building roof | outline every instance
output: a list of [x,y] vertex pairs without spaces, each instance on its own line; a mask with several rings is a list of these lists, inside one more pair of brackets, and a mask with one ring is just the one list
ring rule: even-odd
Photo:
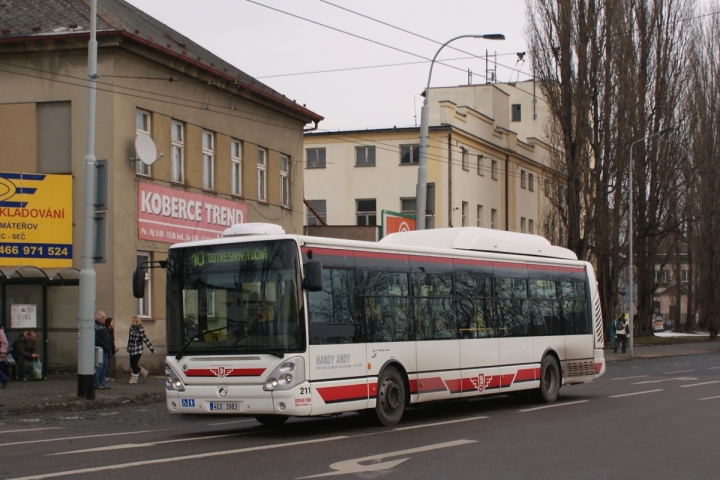
[[[296,115],[318,123],[323,117],[296,103],[210,52],[188,38],[123,0],[98,0],[97,37],[109,34],[119,34],[134,41],[182,59],[215,75],[226,81],[234,82],[236,86],[251,94],[293,111]],[[88,37],[90,30],[90,0],[1,0],[0,5],[0,43],[39,41],[73,37]]]
[[[304,135],[307,137],[327,136],[346,135],[371,134],[400,133],[410,133],[419,132],[420,128],[419,126],[415,127],[405,127],[381,128],[358,130],[348,130],[326,131],[317,131],[309,132]],[[442,125],[429,126],[429,130],[447,130],[452,127],[446,123]]]

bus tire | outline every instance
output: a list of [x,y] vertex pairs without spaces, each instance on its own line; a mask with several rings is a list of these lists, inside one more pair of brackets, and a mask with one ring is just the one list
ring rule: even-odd
[[255,418],[258,422],[266,426],[277,427],[283,424],[288,420],[289,416],[277,415],[256,415]]
[[535,398],[538,402],[545,403],[551,403],[555,402],[559,395],[559,391],[561,383],[560,372],[557,361],[553,355],[546,355],[543,360],[541,365],[540,380],[540,388],[535,391]]
[[399,422],[404,412],[406,399],[405,383],[401,375],[395,367],[389,366],[383,371],[381,376],[378,381],[377,400],[375,410],[375,415],[380,423],[385,426],[393,426]]

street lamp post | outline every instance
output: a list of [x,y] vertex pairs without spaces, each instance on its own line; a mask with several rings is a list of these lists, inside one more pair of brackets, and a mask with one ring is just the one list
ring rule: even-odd
[[451,39],[442,45],[438,50],[432,60],[429,73],[427,87],[425,91],[425,96],[421,112],[420,141],[420,151],[418,169],[418,177],[416,195],[416,230],[424,230],[426,226],[427,184],[427,155],[429,120],[429,112],[428,101],[430,84],[434,63],[441,50],[450,43],[461,38],[479,38],[491,40],[504,40],[505,36],[501,34],[487,34],[483,35],[462,35]]
[[671,133],[676,127],[672,126],[637,140],[631,143],[630,150],[628,185],[628,235],[629,242],[628,265],[628,288],[626,289],[628,297],[627,303],[628,307],[628,320],[629,330],[628,334],[629,340],[629,356],[633,357],[633,330],[634,326],[633,317],[633,202],[633,190],[632,173],[633,169],[632,150],[635,144],[642,142],[654,137]]

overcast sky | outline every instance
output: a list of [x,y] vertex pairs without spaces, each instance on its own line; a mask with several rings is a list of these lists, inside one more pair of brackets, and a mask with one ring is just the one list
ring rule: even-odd
[[[461,39],[444,48],[439,58],[457,69],[435,63],[431,86],[468,85],[468,68],[473,72],[473,83],[485,83],[485,51],[497,52],[497,79],[504,82],[529,79],[529,57],[522,63],[518,63],[517,52],[525,52],[525,0],[434,0],[256,0],[203,0],[127,0],[132,4],[274,89],[326,118],[320,124],[320,130],[338,130],[416,126],[423,99],[420,95],[427,83],[430,62],[419,57],[432,59],[441,44],[459,35],[501,33],[507,37],[505,41]],[[364,40],[318,24],[353,33]],[[374,19],[365,18],[336,6],[345,8]],[[426,37],[439,43],[423,39],[415,35]]]

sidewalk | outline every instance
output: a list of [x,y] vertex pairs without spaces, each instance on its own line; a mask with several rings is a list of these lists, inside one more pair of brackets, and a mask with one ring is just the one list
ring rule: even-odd
[[[676,344],[658,345],[634,345],[633,358],[641,358],[646,359],[687,355],[720,353],[720,341],[709,341],[702,342],[680,343]],[[624,354],[619,351],[616,354],[607,344],[604,350],[605,357],[608,362],[630,360],[629,352]]]
[[135,385],[128,385],[129,375],[117,378],[112,382],[106,382],[111,388],[107,390],[96,390],[95,395],[95,400],[85,400],[77,396],[77,387],[78,383],[76,374],[58,374],[48,376],[46,380],[34,381],[10,381],[6,388],[0,390],[0,417],[10,414],[60,410],[70,411],[100,408],[110,408],[126,404],[143,404],[155,402],[161,402],[165,400],[165,392],[164,377],[156,376],[149,376],[146,383],[141,381]]

